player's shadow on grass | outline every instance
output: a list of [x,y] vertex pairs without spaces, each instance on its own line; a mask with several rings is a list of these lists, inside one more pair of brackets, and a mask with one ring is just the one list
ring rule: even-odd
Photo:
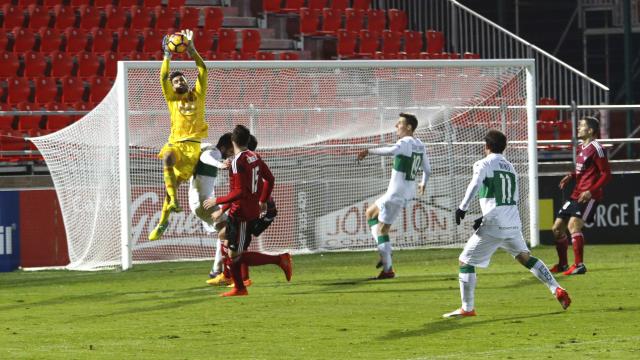
[[515,321],[558,315],[562,313],[562,311],[556,311],[558,312],[553,312],[530,315],[515,316],[503,318],[496,318],[484,320],[480,320],[476,318],[448,319],[440,319],[434,322],[426,323],[422,328],[411,330],[394,330],[390,331],[385,335],[378,338],[380,340],[397,339],[401,339],[413,337],[421,337],[453,330],[458,330],[473,326],[474,327],[497,322],[504,322]]

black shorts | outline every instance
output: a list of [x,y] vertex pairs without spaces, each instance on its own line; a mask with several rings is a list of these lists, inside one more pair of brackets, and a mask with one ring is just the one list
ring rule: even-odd
[[257,220],[247,221],[240,220],[233,217],[228,217],[226,224],[226,237],[228,241],[228,245],[229,249],[236,253],[240,253],[246,251],[251,243],[252,235],[251,229],[253,229]]
[[572,199],[564,203],[564,204],[558,213],[558,217],[566,220],[571,217],[575,217],[580,218],[586,223],[592,223],[594,220],[598,203],[596,200],[592,199],[584,203],[580,203],[576,200]]
[[257,237],[267,229],[271,224],[274,220],[277,215],[277,211],[274,200],[269,200],[267,203],[267,210],[265,214],[255,221],[254,225],[251,231],[252,234]]

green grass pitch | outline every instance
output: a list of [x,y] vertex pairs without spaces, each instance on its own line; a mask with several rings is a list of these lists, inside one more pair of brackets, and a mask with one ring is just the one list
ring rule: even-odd
[[[394,257],[397,279],[370,282],[367,278],[377,274],[375,252],[317,254],[294,257],[294,275],[291,283],[287,283],[281,270],[271,265],[252,268],[253,282],[248,297],[221,298],[217,295],[225,289],[205,286],[209,262],[172,263],[139,265],[126,272],[73,272],[61,271],[0,273],[0,359],[477,359],[627,359],[640,359],[640,292],[637,277],[640,262],[638,245],[586,246],[588,272],[585,276],[559,277],[559,282],[570,292],[573,305],[565,312],[545,286],[503,251],[496,253],[489,269],[479,269],[476,296],[477,317],[453,320],[440,318],[442,314],[455,309],[460,303],[457,276],[459,249],[396,251]],[[555,248],[539,247],[533,252],[550,266],[555,260]]]

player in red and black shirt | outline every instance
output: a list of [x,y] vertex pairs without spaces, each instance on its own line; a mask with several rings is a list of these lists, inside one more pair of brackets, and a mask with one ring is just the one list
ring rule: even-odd
[[270,255],[247,251],[251,241],[252,232],[262,212],[267,211],[267,201],[270,197],[274,186],[275,179],[269,168],[258,155],[247,149],[251,134],[245,126],[237,125],[232,132],[232,141],[235,155],[233,159],[229,170],[230,188],[229,194],[216,198],[215,201],[205,202],[205,207],[226,204],[230,204],[227,223],[225,231],[229,249],[233,260],[231,271],[234,282],[234,287],[231,291],[221,294],[221,296],[234,296],[247,295],[248,293],[242,279],[241,269],[243,264],[250,266],[273,264],[279,265],[283,270],[288,281],[290,280],[292,271],[290,254],[286,253],[279,255]]
[[[563,190],[571,180],[575,179],[575,186],[569,200],[563,206],[559,211],[552,229],[554,234],[559,262],[550,269],[551,272],[556,273],[562,272],[566,275],[584,274],[587,270],[583,262],[584,237],[582,230],[584,224],[593,222],[597,206],[603,195],[603,187],[611,180],[611,173],[605,149],[596,141],[596,137],[599,132],[599,122],[595,117],[587,116],[578,122],[577,137],[583,141],[577,148],[576,165],[575,171],[568,174],[561,180],[559,186]],[[567,228],[571,236],[574,253],[574,264],[569,267],[567,256],[568,243]]]

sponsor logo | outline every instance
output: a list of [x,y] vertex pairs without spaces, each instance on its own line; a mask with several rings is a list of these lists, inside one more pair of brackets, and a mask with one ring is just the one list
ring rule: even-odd
[[15,229],[15,224],[11,226],[0,226],[0,255],[9,255],[13,254],[13,233]]

